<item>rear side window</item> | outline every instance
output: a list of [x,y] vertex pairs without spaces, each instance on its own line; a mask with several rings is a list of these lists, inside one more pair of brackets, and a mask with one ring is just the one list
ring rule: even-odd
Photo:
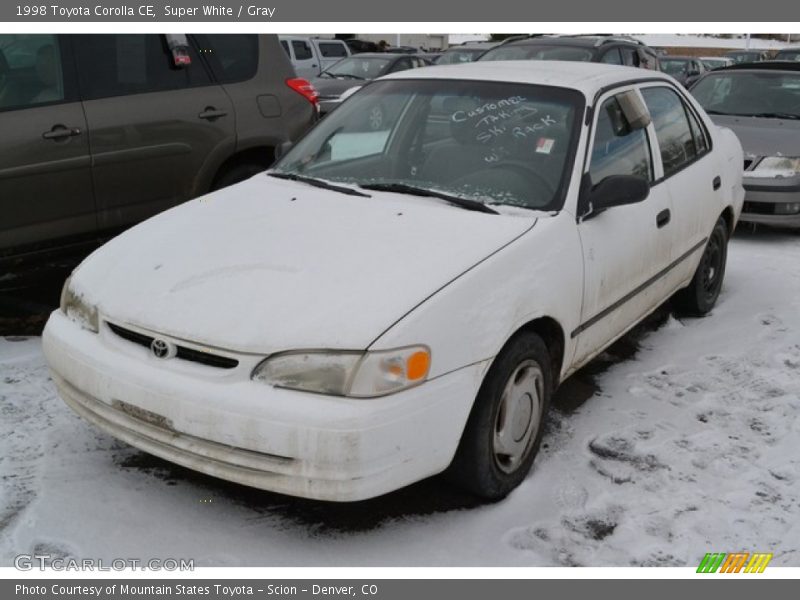
[[695,159],[698,154],[696,143],[688,117],[687,108],[677,93],[665,87],[642,88],[642,93],[650,113],[656,132],[661,153],[665,178]]
[[628,47],[623,47],[620,49],[623,59],[623,64],[627,66],[640,67],[640,58],[637,49]]
[[55,35],[4,34],[0,36],[0,110],[17,109],[52,103],[63,102],[66,98],[60,48]]
[[191,64],[182,68],[175,67],[164,36],[160,35],[125,34],[121,35],[79,35],[75,48],[81,92],[84,99],[92,99],[181,89],[210,84],[210,79],[195,50],[190,48]]
[[593,145],[589,172],[594,186],[610,175],[631,175],[640,177],[648,181],[652,180],[652,166],[650,148],[646,132],[642,129],[631,130],[616,98],[612,97],[603,103],[599,112]]
[[[259,53],[259,45],[258,36],[253,34],[210,34],[193,36],[200,53],[210,67],[217,81],[221,83],[234,83],[248,80],[254,77],[258,71]],[[282,39],[281,43],[288,56],[289,52],[288,45]]]
[[612,48],[605,53],[602,57],[600,62],[608,64],[612,64],[621,65],[622,61],[619,50],[618,48]]
[[323,42],[319,42],[318,45],[321,55],[325,58],[342,58],[348,56],[345,45],[343,43]]
[[304,60],[311,59],[313,55],[310,46],[307,42],[299,40],[292,40],[292,46],[296,60]]

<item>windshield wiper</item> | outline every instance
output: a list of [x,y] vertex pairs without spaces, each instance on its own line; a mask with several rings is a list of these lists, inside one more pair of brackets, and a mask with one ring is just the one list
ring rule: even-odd
[[296,174],[295,173],[269,172],[268,175],[272,177],[294,181],[302,182],[312,186],[334,191],[350,195],[364,197],[371,197],[370,195],[348,187],[336,185],[325,180]]
[[339,74],[333,74],[334,77],[339,78],[346,78],[360,80],[364,80],[364,78],[356,75],[350,74],[343,73]]
[[800,119],[800,115],[796,114],[779,112],[766,112],[762,113],[748,114],[743,116],[762,118],[766,118],[789,119]]
[[363,184],[359,185],[361,189],[407,194],[425,197],[432,197],[444,200],[449,203],[464,209],[482,212],[492,214],[499,214],[498,212],[481,202],[441,192],[439,192],[402,183],[375,183],[371,184]]
[[743,117],[764,118],[795,119],[800,119],[800,115],[790,113],[776,112],[750,113],[745,113],[725,112],[706,109],[706,113],[710,115],[737,116]]

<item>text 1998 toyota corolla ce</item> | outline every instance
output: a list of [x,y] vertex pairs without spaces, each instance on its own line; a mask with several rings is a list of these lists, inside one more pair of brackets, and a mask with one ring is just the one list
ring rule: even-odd
[[[125,442],[168,460],[220,478],[296,496],[342,501],[374,497],[443,471],[462,487],[491,500],[504,497],[527,476],[539,447],[551,394],[560,383],[672,295],[687,313],[706,315],[718,300],[724,272],[727,242],[742,206],[742,149],[732,132],[716,126],[675,81],[664,74],[596,64],[495,62],[437,67],[388,76],[364,87],[284,154],[275,167],[240,184],[176,207],[120,235],[82,262],[65,285],[60,309],[52,314],[43,336],[45,353],[61,396],[80,415]],[[376,106],[385,117],[377,130],[368,118]]]

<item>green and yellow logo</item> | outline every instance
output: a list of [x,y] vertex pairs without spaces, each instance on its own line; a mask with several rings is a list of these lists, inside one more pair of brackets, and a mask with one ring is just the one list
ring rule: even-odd
[[741,552],[737,553],[706,553],[696,571],[698,573],[763,573],[773,556],[773,553],[754,553]]

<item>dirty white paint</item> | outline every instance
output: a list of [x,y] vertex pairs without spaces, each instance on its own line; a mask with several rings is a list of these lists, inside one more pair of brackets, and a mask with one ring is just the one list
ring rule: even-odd
[[[101,320],[236,356],[240,366],[227,372],[152,357],[146,349],[122,340],[103,325],[98,335],[81,329],[60,313],[53,314],[44,335],[44,350],[64,398],[81,414],[122,439],[169,460],[223,478],[274,491],[321,499],[358,500],[391,491],[445,469],[453,456],[487,366],[516,331],[536,318],[555,319],[564,333],[562,376],[589,360],[690,280],[702,253],[702,243],[726,208],[741,211],[741,145],[726,131],[715,126],[694,106],[711,131],[711,153],[655,185],[646,202],[613,208],[580,223],[575,217],[590,128],[583,122],[563,211],[549,215],[518,210],[494,215],[462,210],[434,200],[373,191],[371,197],[357,197],[260,174],[241,184],[181,205],[124,233],[93,254],[72,275],[73,290],[97,308]],[[250,379],[254,367],[270,353],[304,349],[377,350],[423,344],[431,349],[430,382],[384,398],[357,401],[277,389]],[[592,101],[603,88],[641,74],[640,70],[578,63],[543,63],[533,70],[518,62],[435,67],[412,77],[466,78],[541,83],[573,87]],[[121,402],[168,420],[180,437],[163,436],[107,407]],[[254,469],[242,450],[285,457],[290,462]],[[653,283],[579,334],[576,330],[633,290],[655,278]],[[669,227],[656,229],[657,216],[667,207],[675,214]],[[680,93],[673,79],[661,74],[647,74]],[[713,193],[710,183],[719,175],[726,184]],[[652,125],[655,163],[660,159]]]
[[597,379],[600,391],[572,414],[553,413],[553,422],[530,477],[502,503],[463,510],[446,485],[424,485],[356,507],[312,503],[228,485],[222,481],[172,470],[167,463],[144,460],[139,452],[86,424],[57,398],[37,341],[0,341],[0,566],[10,566],[15,554],[40,552],[72,557],[194,557],[198,566],[469,565],[697,565],[704,553],[742,549],[776,553],[772,565],[800,567],[800,417],[800,260],[800,241],[795,234],[763,233],[735,237],[731,243],[726,284],[716,309],[705,319],[674,320],[643,338],[636,356],[615,365]]

